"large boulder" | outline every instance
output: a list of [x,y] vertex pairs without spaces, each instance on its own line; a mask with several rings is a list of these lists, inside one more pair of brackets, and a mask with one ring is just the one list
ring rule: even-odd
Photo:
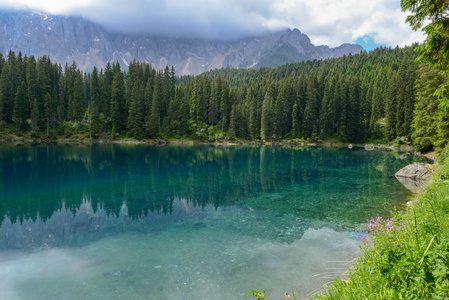
[[414,192],[419,192],[427,181],[431,178],[431,173],[429,170],[430,165],[421,163],[414,163],[407,166],[398,171],[395,175],[398,180],[408,189]]
[[407,166],[398,171],[395,175],[397,177],[404,177],[416,180],[421,180],[425,181],[430,179],[431,177],[431,173],[429,170],[430,165],[422,163],[414,163],[412,164]]

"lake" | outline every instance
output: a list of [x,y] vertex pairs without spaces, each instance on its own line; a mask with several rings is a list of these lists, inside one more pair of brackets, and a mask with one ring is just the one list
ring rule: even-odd
[[411,193],[391,175],[417,158],[384,150],[367,151],[363,148],[310,148],[257,146],[229,147],[218,146],[154,147],[143,145],[88,145],[62,144],[58,145],[0,145],[0,299],[253,299],[240,294],[256,289],[267,290],[267,299],[281,299],[293,288],[298,298],[309,296],[334,277],[345,273],[361,245],[357,236],[366,219],[376,215],[387,216],[394,206],[401,205]]

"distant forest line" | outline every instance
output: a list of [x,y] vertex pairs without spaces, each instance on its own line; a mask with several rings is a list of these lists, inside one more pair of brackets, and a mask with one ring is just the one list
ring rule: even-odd
[[6,58],[0,53],[0,130],[3,134],[28,135],[32,138],[46,138],[82,136],[97,139],[133,138],[137,139],[182,138],[210,141],[232,139],[271,141],[288,139],[315,142],[329,140],[348,142],[384,141],[389,142],[404,137],[412,141],[417,150],[442,149],[448,140],[449,119],[437,108],[442,99],[434,96],[435,90],[444,79],[436,68],[414,62],[418,54],[414,45],[406,48],[378,48],[372,51],[333,59],[308,61],[276,67],[244,70],[228,69],[215,70],[199,76],[176,77],[173,67],[157,71],[150,64],[132,61],[126,73],[118,63],[109,64],[103,69],[85,73],[79,70],[75,64],[62,66],[53,62],[46,56],[37,58],[10,51]]

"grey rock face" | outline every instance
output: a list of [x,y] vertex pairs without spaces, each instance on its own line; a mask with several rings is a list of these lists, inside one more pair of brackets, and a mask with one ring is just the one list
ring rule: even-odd
[[430,180],[431,174],[428,168],[430,165],[422,163],[414,163],[407,166],[398,171],[395,175],[398,181],[399,181],[408,189],[415,193],[419,192],[422,188],[426,181]]
[[431,178],[431,174],[427,167],[430,166],[423,163],[414,163],[412,164],[407,166],[398,171],[395,175],[397,177],[404,177],[413,179],[418,180],[427,180]]
[[[307,59],[324,59],[359,53],[364,49],[358,45],[344,44],[336,48],[330,48],[326,46],[314,46],[308,37],[297,29],[284,31],[261,37],[251,37],[232,42],[161,38],[161,37],[129,35],[109,32],[99,25],[78,17],[54,16],[28,12],[0,12],[0,52],[7,54],[10,49],[28,55],[41,56],[46,55],[50,57],[52,61],[71,65],[74,60],[80,69],[88,71],[95,67],[104,68],[108,62],[119,62],[125,69],[134,58],[138,61],[151,63],[157,70],[173,65],[177,75],[196,75],[210,70],[224,68],[252,68],[265,59],[269,59],[274,53],[284,46],[293,46],[296,50],[295,56]],[[284,63],[279,60],[278,64]]]

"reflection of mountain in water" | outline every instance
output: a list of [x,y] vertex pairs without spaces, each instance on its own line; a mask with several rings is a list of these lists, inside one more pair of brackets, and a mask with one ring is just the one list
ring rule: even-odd
[[[244,210],[267,211],[281,219],[289,220],[319,220],[344,226],[365,220],[367,212],[379,211],[385,201],[401,195],[404,190],[398,182],[388,176],[408,163],[386,152],[342,149],[320,149],[280,147],[249,147],[235,148],[213,147],[168,147],[160,148],[144,146],[100,145],[40,145],[36,146],[3,146],[0,150],[0,223],[3,229],[17,222],[50,228],[55,221],[55,232],[60,223],[54,220],[63,218],[70,229],[59,229],[81,231],[84,225],[94,232],[105,224],[117,228],[125,224],[138,224],[140,220],[168,219],[175,218],[179,212],[179,203],[184,203],[186,207],[200,211],[204,208],[213,209],[237,208]],[[65,237],[61,241],[67,242],[71,234],[60,232]],[[286,234],[280,229],[278,235]],[[121,217],[126,209],[126,218]],[[379,171],[378,165],[384,166]]]

